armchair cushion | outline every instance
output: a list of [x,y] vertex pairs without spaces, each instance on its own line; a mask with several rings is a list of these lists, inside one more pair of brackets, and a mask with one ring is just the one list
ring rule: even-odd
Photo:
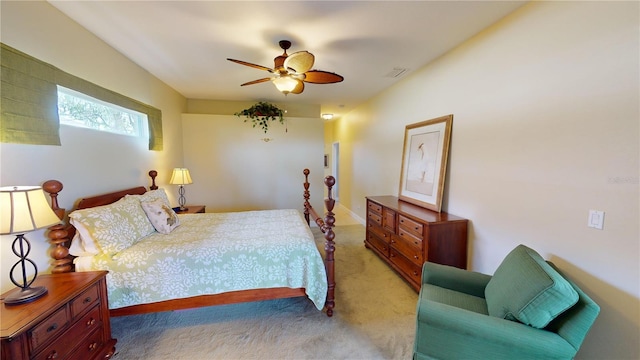
[[538,328],[544,328],[551,321],[566,310],[573,306],[578,300],[578,294],[572,286],[535,251],[523,245],[519,245],[506,256],[485,288],[485,295],[489,315],[510,320],[516,320],[528,325]]

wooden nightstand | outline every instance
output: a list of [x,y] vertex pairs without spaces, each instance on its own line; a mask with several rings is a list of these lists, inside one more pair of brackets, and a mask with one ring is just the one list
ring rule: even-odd
[[205,205],[186,205],[184,206],[188,209],[184,211],[176,211],[177,214],[188,214],[205,213]]
[[11,306],[4,304],[4,298],[17,289],[2,294],[1,313],[1,360],[44,359],[106,359],[114,355],[116,340],[111,338],[111,331],[107,297],[105,271],[56,274],[44,274],[38,276],[33,286],[46,286],[48,293],[35,301],[24,304]]

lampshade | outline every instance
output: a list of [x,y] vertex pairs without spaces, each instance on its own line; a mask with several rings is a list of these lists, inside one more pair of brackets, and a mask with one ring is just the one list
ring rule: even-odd
[[170,184],[178,185],[182,185],[191,184],[193,183],[188,169],[184,168],[174,168],[173,171],[172,176],[170,180]]
[[281,76],[274,79],[273,78],[273,82],[277,89],[282,92],[286,94],[287,94],[293,91],[296,87],[298,83],[298,80],[297,80],[292,77],[288,75],[284,75],[286,76]]
[[60,222],[60,220],[51,208],[41,187],[37,186],[13,186],[0,188],[0,235],[13,234],[23,234],[38,229],[44,228]]

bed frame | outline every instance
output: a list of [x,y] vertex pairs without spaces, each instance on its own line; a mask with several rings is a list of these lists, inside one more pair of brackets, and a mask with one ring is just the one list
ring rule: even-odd
[[[212,295],[206,295],[131,306],[110,310],[110,316],[119,316],[157,312],[236,303],[305,296],[304,288],[292,288],[282,287],[278,288],[243,290]],[[309,202],[310,195],[308,178],[309,170],[304,168],[304,216],[308,224],[313,220],[325,236],[325,253],[324,260],[328,281],[328,288],[325,306],[327,316],[332,317],[335,304],[334,294],[335,288],[334,256],[335,248],[334,240],[335,236],[333,229],[335,221],[333,210],[335,202],[332,196],[332,189],[335,184],[335,179],[331,176],[325,177],[324,183],[328,190],[328,195],[324,202],[326,211],[324,218],[320,217]],[[49,228],[48,236],[54,248],[51,254],[53,261],[52,273],[74,272],[73,258],[69,253],[70,240],[75,234],[75,228],[71,225],[62,223]],[[75,209],[81,209],[111,204],[128,194],[143,194],[147,190],[141,186],[133,188],[82,199],[78,203]],[[56,180],[49,180],[43,184],[43,189],[51,196],[51,207],[61,220],[65,220],[66,210],[59,207],[57,198],[59,193],[63,188],[63,184]],[[157,173],[154,169],[148,172],[151,179],[150,191],[158,188],[155,183]]]

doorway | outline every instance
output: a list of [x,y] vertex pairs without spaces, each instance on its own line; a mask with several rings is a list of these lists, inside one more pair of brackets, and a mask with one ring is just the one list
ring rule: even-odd
[[331,172],[336,181],[333,188],[334,192],[334,197],[335,201],[339,201],[339,190],[338,186],[339,182],[339,142],[334,142],[332,145],[331,168]]

